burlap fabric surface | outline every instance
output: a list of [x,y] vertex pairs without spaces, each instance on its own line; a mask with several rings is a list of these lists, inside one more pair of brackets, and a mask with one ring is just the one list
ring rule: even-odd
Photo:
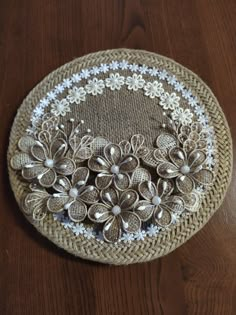
[[[35,227],[42,234],[58,246],[79,257],[105,263],[118,264],[127,264],[152,260],[167,254],[185,242],[206,224],[212,215],[219,207],[222,202],[230,181],[232,165],[232,143],[229,128],[219,104],[211,91],[202,80],[190,71],[172,60],[156,54],[143,51],[120,49],[95,53],[77,59],[63,66],[50,74],[30,92],[22,104],[18,111],[11,131],[8,158],[8,162],[16,151],[19,138],[24,135],[25,131],[29,125],[33,109],[50,90],[61,82],[75,73],[79,73],[82,69],[91,68],[98,65],[110,63],[114,60],[118,62],[125,60],[132,64],[144,65],[164,69],[172,74],[196,95],[203,105],[215,132],[217,152],[215,157],[217,162],[213,184],[204,196],[198,211],[181,220],[181,224],[173,225],[167,230],[160,233],[154,238],[147,238],[127,244],[123,242],[112,244],[104,242],[99,242],[94,238],[89,239],[82,236],[77,236],[69,229],[65,229],[60,222],[54,219],[51,213],[42,221],[33,221],[30,216],[26,217]],[[86,102],[86,106],[81,106],[80,112],[72,111],[72,116],[81,116],[92,129],[94,134],[105,137],[113,142],[118,143],[123,139],[129,139],[134,133],[142,133],[146,138],[148,146],[152,145],[157,129],[157,121],[161,121],[162,112],[153,99],[144,97],[142,93],[131,93],[127,88],[116,93],[106,90],[101,97],[91,98]],[[20,175],[9,166],[9,172],[10,180],[15,197],[20,206],[28,184],[23,182]],[[105,74],[101,74],[98,78],[106,78]],[[165,88],[167,92],[169,88],[167,84]],[[121,73],[126,76],[126,70]],[[183,103],[183,107],[188,106]]]

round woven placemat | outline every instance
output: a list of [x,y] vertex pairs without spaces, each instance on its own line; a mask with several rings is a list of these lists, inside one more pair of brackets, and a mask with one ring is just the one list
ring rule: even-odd
[[[174,61],[162,56],[152,53],[144,51],[121,49],[116,50],[109,50],[91,54],[74,60],[61,67],[50,74],[32,90],[23,102],[17,113],[10,135],[10,142],[8,151],[8,163],[14,153],[17,149],[17,143],[19,139],[24,133],[28,125],[33,110],[35,106],[50,90],[64,79],[85,68],[90,68],[98,64],[105,64],[115,60],[119,61],[126,60],[131,63],[141,64],[145,64],[152,67],[162,67],[173,74],[190,89],[195,93],[204,105],[214,127],[217,144],[217,156],[218,166],[212,187],[208,190],[203,199],[199,210],[184,219],[181,224],[161,233],[156,238],[147,238],[141,242],[133,242],[128,246],[123,243],[111,244],[104,242],[100,243],[93,239],[88,239],[81,237],[77,237],[69,230],[63,228],[59,222],[54,220],[52,215],[48,215],[44,221],[33,221],[28,215],[27,218],[36,228],[40,233],[58,246],[79,257],[104,263],[118,264],[127,264],[152,260],[167,254],[185,242],[206,224],[215,211],[217,210],[222,202],[231,179],[232,165],[232,142],[228,125],[224,115],[215,97],[211,91],[201,79],[189,70]],[[10,180],[15,197],[20,206],[26,186],[21,180],[19,175],[16,171],[12,170],[9,164],[9,174]]]

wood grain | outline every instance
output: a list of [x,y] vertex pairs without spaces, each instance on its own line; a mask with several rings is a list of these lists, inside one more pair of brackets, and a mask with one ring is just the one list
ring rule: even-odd
[[200,232],[184,245],[166,257],[149,263],[124,267],[105,266],[76,259],[58,249],[41,236],[28,224],[19,211],[9,186],[6,163],[6,153],[10,128],[18,107],[29,91],[46,75],[54,69],[76,57],[99,50],[118,47],[139,48],[157,52],[173,58],[194,71],[211,87],[218,99],[228,119],[234,139],[236,139],[236,117],[235,113],[236,99],[236,4],[235,0],[125,0],[50,0],[32,1],[0,0],[0,186],[1,209],[0,214],[0,315],[15,315],[110,314],[146,314],[183,315],[187,314],[208,315],[236,315],[236,199],[235,194],[236,184],[235,175],[222,207]]

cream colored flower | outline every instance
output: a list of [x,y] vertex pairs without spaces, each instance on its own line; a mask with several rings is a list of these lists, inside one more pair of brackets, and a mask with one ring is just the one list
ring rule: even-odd
[[153,99],[156,97],[160,97],[164,91],[162,83],[157,82],[159,81],[156,81],[152,82],[148,82],[144,87],[145,92],[145,96],[149,96],[152,100]]
[[172,93],[170,94],[167,92],[161,95],[160,106],[164,107],[163,108],[163,109],[168,110],[168,109],[173,110],[179,106],[180,97],[175,94],[177,93]]
[[97,78],[93,78],[93,79],[88,81],[88,83],[85,87],[86,90],[88,94],[91,94],[95,96],[96,95],[104,93],[103,92],[104,87],[105,89],[105,85],[103,80],[98,80]]
[[190,111],[190,109],[185,109],[178,107],[174,109],[175,110],[171,113],[173,121],[177,121],[183,125],[188,125],[192,123],[193,114]]
[[51,105],[51,113],[57,116],[65,116],[66,114],[67,113],[71,111],[70,108],[68,101],[65,99],[61,99],[63,100],[55,100],[54,104]]
[[74,87],[73,88],[69,90],[67,98],[68,99],[70,103],[74,103],[79,104],[84,101],[85,101],[86,93],[86,92],[83,87],[78,87],[80,88]]
[[106,86],[110,88],[112,91],[116,90],[120,90],[122,86],[123,84],[124,86],[124,77],[119,74],[120,73],[114,73],[116,74],[111,73],[109,77],[105,80],[106,84]]
[[133,74],[133,75],[131,78],[130,76],[126,78],[126,83],[128,90],[137,91],[139,89],[143,88],[144,84],[145,84],[145,80],[142,77],[142,75]]

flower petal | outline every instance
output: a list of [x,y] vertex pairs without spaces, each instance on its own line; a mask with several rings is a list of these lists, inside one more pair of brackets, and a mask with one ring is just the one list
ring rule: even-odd
[[81,191],[79,195],[78,199],[79,198],[83,201],[88,204],[92,204],[98,201],[99,199],[99,193],[98,189],[94,186],[90,185],[91,186],[86,186],[82,192]]
[[167,151],[165,151],[162,149],[155,149],[153,152],[153,156],[156,161],[158,162],[162,162],[167,160]]
[[214,176],[213,172],[207,169],[201,169],[199,172],[192,174],[192,177],[198,182],[204,185],[208,185],[212,184],[214,177]]
[[68,195],[61,193],[57,193],[59,194],[54,194],[57,196],[51,196],[47,201],[47,207],[50,212],[56,213],[60,212],[64,210],[64,207],[68,202],[70,198]]
[[174,178],[178,176],[179,174],[178,168],[173,164],[169,162],[163,162],[157,166],[157,173],[160,177],[167,178]]
[[184,151],[187,153],[188,153],[196,149],[197,146],[195,142],[192,140],[186,139],[188,140],[184,141],[183,146]]
[[31,148],[35,143],[36,142],[35,139],[30,136],[23,136],[25,137],[21,137],[18,142],[18,146],[21,151],[26,153],[30,153],[30,150]]
[[109,142],[109,141],[104,138],[100,137],[96,137],[91,144],[90,147],[92,150],[94,154],[94,155],[98,155],[99,156],[103,154],[103,151],[105,147]]
[[48,170],[39,177],[38,175],[38,177],[40,185],[44,187],[52,187],[55,183],[57,178],[56,173],[53,169],[48,169]]
[[178,196],[170,196],[167,200],[162,203],[161,206],[163,208],[171,211],[177,213],[182,213],[185,209],[185,202],[184,202],[183,198],[182,198]]
[[48,153],[46,147],[44,147],[39,141],[38,143],[32,146],[31,149],[31,153],[34,158],[39,161],[45,161],[48,155]]
[[144,136],[140,134],[135,134],[137,135],[133,135],[131,139],[132,152],[137,156],[140,157],[142,157],[148,154],[149,153],[149,149],[143,145],[145,141],[145,140]]
[[136,156],[129,154],[124,157],[119,164],[121,174],[122,173],[130,173],[134,171],[138,166],[139,168],[139,160]]
[[191,193],[194,188],[195,187],[194,182],[190,176],[182,175],[181,175],[177,177],[176,182],[177,189],[184,194],[186,194]]
[[138,184],[142,182],[151,180],[151,175],[147,169],[139,167],[132,173],[131,179],[131,183],[132,187],[136,187]]
[[66,175],[71,175],[74,171],[76,167],[76,166],[73,160],[68,158],[63,158],[61,159],[55,163],[55,169],[58,174]]
[[118,191],[114,188],[112,187],[110,187],[101,191],[101,198],[102,200],[107,206],[112,207],[115,205],[117,205],[119,202],[119,195]]
[[108,172],[111,166],[105,158],[101,156],[93,156],[89,159],[88,163],[88,167],[93,171],[96,172]]
[[107,161],[112,165],[118,165],[120,161],[122,155],[122,151],[119,145],[111,143],[107,145],[106,146],[104,149],[104,155]]
[[160,198],[165,197],[169,195],[173,192],[174,188],[174,184],[173,180],[169,179],[162,180],[164,179],[159,178],[157,182],[157,194]]
[[169,226],[172,222],[172,216],[169,210],[165,209],[160,206],[157,206],[154,213],[154,218],[157,224],[161,226],[161,227],[165,227]]
[[191,170],[193,170],[197,168],[203,164],[204,164],[205,160],[206,160],[206,156],[204,152],[199,150],[194,150],[196,151],[191,152],[188,159],[188,165],[190,166]]
[[24,167],[22,170],[22,177],[28,180],[35,178],[39,176],[47,171],[47,167],[46,169],[41,163],[39,164],[34,164],[33,167]]
[[191,194],[185,194],[181,196],[185,203],[185,207],[188,211],[193,212],[199,211],[198,210],[200,206],[200,199],[198,195],[199,194],[193,193],[189,193]]
[[135,208],[135,212],[141,220],[141,221],[145,221],[144,222],[151,218],[152,215],[154,210],[155,206],[153,205],[148,201],[140,201]]
[[122,140],[119,144],[120,147],[122,151],[122,155],[126,155],[130,153],[131,153],[131,146],[130,142],[126,140]]
[[131,180],[128,174],[122,173],[123,174],[119,174],[114,177],[114,186],[119,190],[124,190],[130,187],[131,181]]
[[177,140],[175,136],[169,133],[162,133],[157,137],[156,142],[156,144],[158,148],[165,150],[169,150],[169,149],[177,146]]
[[88,179],[89,175],[89,169],[86,167],[80,167],[76,169],[72,175],[72,184],[73,186],[77,184],[80,186],[83,185],[85,185]]
[[68,178],[63,176],[57,176],[57,178],[56,182],[53,186],[54,189],[59,192],[65,192],[69,191],[72,187],[71,188],[71,184]]
[[95,181],[95,185],[96,185],[98,189],[105,189],[111,185],[113,177],[114,176],[110,174],[100,173],[99,173],[96,178]]
[[153,182],[149,181],[145,181],[145,182],[140,183],[138,189],[141,196],[145,199],[149,201],[151,201],[153,197],[157,195],[157,191],[156,187]]
[[122,211],[120,215],[122,223],[121,222],[123,230],[128,233],[134,233],[138,231],[140,229],[141,225],[141,221],[137,214],[131,211]]
[[117,217],[114,216],[109,219],[108,219],[103,228],[103,236],[106,241],[109,242],[113,243],[118,241],[120,237],[121,233],[121,230],[120,221],[118,217]]
[[129,189],[131,190],[127,190],[121,193],[120,197],[119,204],[123,211],[124,210],[129,210],[134,208],[137,203],[139,199],[139,196],[137,192],[133,190]]
[[30,164],[35,164],[35,161],[26,153],[17,153],[11,158],[10,163],[12,168],[16,170],[18,170],[22,169],[25,165]]
[[68,209],[68,215],[71,220],[75,222],[80,222],[84,220],[87,214],[87,207],[84,202],[83,202],[80,200],[74,200],[76,201],[72,202]]
[[68,147],[67,143],[64,139],[60,138],[57,138],[53,140],[50,146],[51,157],[55,160],[60,159],[64,156],[66,152]]
[[34,193],[29,193],[25,198],[22,204],[22,208],[25,214],[30,215],[34,210],[35,209],[44,209],[46,206],[46,199],[49,195],[45,192],[32,192]]
[[101,203],[96,203],[91,206],[88,211],[88,218],[92,221],[96,223],[102,223],[108,220],[110,216],[110,209],[108,206]]
[[181,148],[175,147],[176,148],[172,148],[169,153],[169,156],[171,160],[178,168],[184,165],[185,164],[187,164],[187,160],[186,153]]
[[46,207],[42,208],[35,208],[33,211],[32,216],[33,220],[37,221],[41,221],[45,218],[47,214]]
[[91,148],[89,147],[83,147],[79,149],[75,154],[74,158],[80,162],[87,160],[92,157],[93,152]]

